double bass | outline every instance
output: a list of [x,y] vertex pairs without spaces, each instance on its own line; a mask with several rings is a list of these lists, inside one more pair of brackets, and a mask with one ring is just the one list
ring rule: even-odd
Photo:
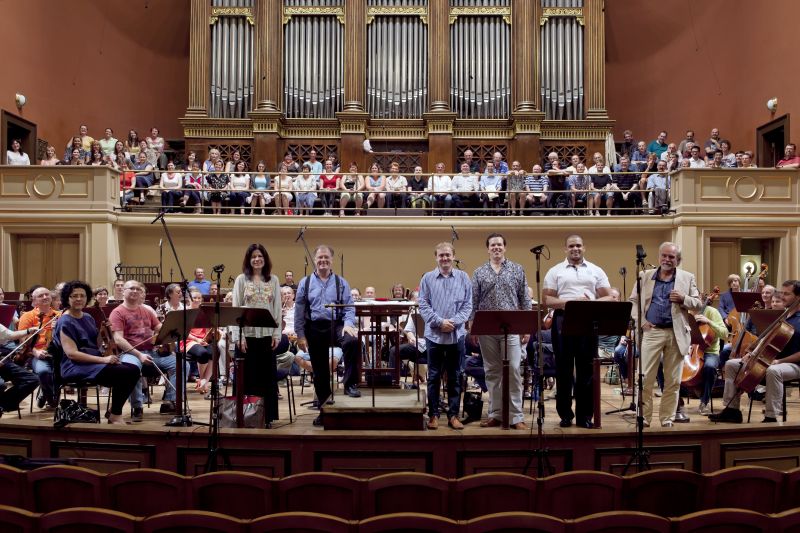
[[[694,387],[702,384],[702,371],[704,363],[704,351],[715,341],[716,335],[708,324],[702,323],[697,325],[703,338],[703,344],[695,344],[691,345],[689,352],[685,355],[682,370],[681,385],[688,387]],[[711,305],[715,299],[719,296],[720,288],[716,285],[711,293],[705,298],[704,306]]]
[[[731,359],[740,358],[741,356],[756,339],[756,336],[746,330],[744,324],[743,316],[735,309],[726,317],[731,328],[731,345],[732,347],[730,357]],[[767,263],[762,263],[761,270],[758,275],[758,279],[762,279],[766,278],[768,267]],[[763,308],[761,301],[755,303],[753,308]],[[758,282],[755,283],[753,292],[758,285]]]

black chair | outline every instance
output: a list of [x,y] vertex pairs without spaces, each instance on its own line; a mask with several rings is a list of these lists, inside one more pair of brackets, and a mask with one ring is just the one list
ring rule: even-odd
[[[87,390],[93,386],[95,390],[98,411],[100,407],[100,385],[93,380],[74,380],[64,379],[61,374],[61,361],[64,356],[63,351],[51,342],[48,348],[48,352],[52,356],[53,366],[53,380],[56,403],[60,402],[62,390],[67,387],[71,387],[75,389],[78,403],[86,408],[86,402]],[[107,410],[109,409],[111,395],[109,390]],[[100,418],[97,422],[100,423]]]

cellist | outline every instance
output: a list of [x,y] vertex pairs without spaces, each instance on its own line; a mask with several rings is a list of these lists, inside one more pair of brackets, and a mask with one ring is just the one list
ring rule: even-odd
[[701,313],[694,314],[695,321],[699,324],[704,324],[708,325],[714,335],[714,339],[711,343],[703,352],[702,383],[702,392],[700,398],[699,413],[704,416],[710,414],[709,405],[711,394],[716,378],[716,374],[720,364],[720,355],[721,339],[726,339],[728,332],[727,328],[719,311],[712,306],[706,303]]
[[[794,328],[794,332],[786,345],[766,370],[766,391],[764,423],[773,423],[777,421],[777,417],[782,415],[782,399],[784,382],[800,378],[800,311],[797,311],[785,318],[785,322]],[[711,421],[718,422],[741,423],[743,419],[739,406],[742,390],[737,390],[736,383],[737,375],[750,358],[752,354],[748,351],[740,360],[736,359],[727,360],[724,367],[725,383],[723,399],[724,409],[718,413],[709,415]],[[788,308],[800,297],[800,280],[787,280],[782,285],[780,293],[783,305]]]

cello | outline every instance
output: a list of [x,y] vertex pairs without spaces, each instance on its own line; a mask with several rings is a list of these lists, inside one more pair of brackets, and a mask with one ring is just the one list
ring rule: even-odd
[[[753,344],[757,337],[745,329],[744,322],[744,317],[735,309],[728,315],[727,320],[731,327],[731,345],[732,347],[730,357],[732,359],[740,358],[743,353]],[[762,279],[766,278],[768,267],[767,263],[761,263],[761,270],[758,275],[758,279]],[[763,305],[761,301],[757,301],[753,307],[761,309]],[[757,281],[753,288],[752,293],[758,285]],[[745,282],[749,282],[749,277]]]
[[[703,344],[691,344],[689,351],[685,356],[682,369],[681,384],[687,387],[694,387],[702,384],[702,371],[704,363],[704,352],[714,341],[716,337],[715,333],[707,323],[697,324],[703,339]],[[719,296],[720,288],[716,285],[711,293],[705,298],[705,306],[710,305]]]
[[798,298],[756,339],[755,346],[751,351],[749,358],[737,374],[735,382],[737,388],[747,392],[752,392],[765,378],[767,369],[790,341],[794,333],[794,328],[785,320],[800,309],[800,298]]

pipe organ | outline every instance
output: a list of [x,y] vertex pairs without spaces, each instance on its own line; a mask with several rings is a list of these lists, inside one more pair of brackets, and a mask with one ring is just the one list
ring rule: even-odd
[[[604,27],[603,0],[191,0],[189,104],[182,120],[187,149],[203,154],[213,145],[229,151],[243,146],[254,161],[265,160],[272,169],[288,150],[300,155],[315,147],[336,153],[341,162],[355,161],[362,168],[381,158],[415,161],[430,170],[441,160],[451,171],[467,147],[480,154],[501,151],[509,160],[518,159],[527,169],[553,149],[563,154],[602,151],[613,124],[605,111]],[[367,138],[376,154],[365,153],[362,146]]]

